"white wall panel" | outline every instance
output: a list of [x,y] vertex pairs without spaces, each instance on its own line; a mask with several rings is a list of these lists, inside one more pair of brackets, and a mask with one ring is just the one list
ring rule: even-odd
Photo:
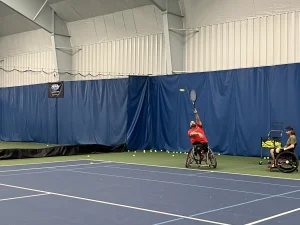
[[72,73],[79,73],[84,76],[79,75],[74,78],[77,80],[85,80],[107,78],[116,78],[125,77],[128,75],[146,75],[153,74],[157,75],[166,74],[166,59],[163,41],[163,33],[150,35],[135,37],[125,39],[110,41],[82,46],[82,50],[73,55],[73,69]]
[[149,5],[151,6],[146,6],[123,11],[99,17],[92,18],[68,23],[68,27],[71,37],[71,41],[73,46],[79,46],[97,43],[97,42],[110,41],[118,39],[122,39],[132,37],[136,37],[142,35],[146,35],[159,33],[163,31],[163,27],[162,14],[154,5]]
[[0,59],[2,59],[6,57],[13,56],[21,54],[38,52],[47,51],[51,50],[52,43],[51,42],[51,38],[50,34],[45,31],[41,29],[39,30],[31,31],[12,35],[3,37],[0,37]]
[[[15,56],[7,57],[3,59],[0,63],[0,87],[7,87],[27,85],[43,83],[57,81],[58,77],[55,77],[53,74],[49,75],[42,72],[28,72],[25,70],[38,71],[44,71],[50,73],[54,71],[53,58],[52,51],[41,52],[28,54],[22,54]],[[3,69],[8,71],[15,70],[11,72],[2,71]],[[18,72],[20,71],[26,71],[24,72]]]
[[300,22],[299,12],[289,12],[281,14],[255,18],[251,18],[244,20],[218,24],[198,28],[199,32],[189,33],[186,38],[186,69],[191,72],[200,71],[210,71],[252,67],[267,66],[292,63],[300,62],[300,46],[299,42]]
[[187,28],[193,28],[222,23],[243,20],[251,18],[259,17],[264,16],[269,16],[282,13],[300,10],[300,0],[180,0],[184,8],[185,16],[184,20]]

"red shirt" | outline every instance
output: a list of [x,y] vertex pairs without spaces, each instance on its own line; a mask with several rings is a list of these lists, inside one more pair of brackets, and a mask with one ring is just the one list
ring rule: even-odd
[[190,138],[190,140],[192,144],[196,142],[207,143],[208,143],[208,141],[206,137],[202,126],[196,125],[196,126],[192,128],[188,131],[188,135],[190,135],[190,133],[194,131],[197,132],[201,133],[204,136],[200,137],[199,135],[189,136]]

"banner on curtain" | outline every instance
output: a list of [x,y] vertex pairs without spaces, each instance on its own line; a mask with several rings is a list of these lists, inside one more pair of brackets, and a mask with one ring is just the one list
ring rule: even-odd
[[48,83],[48,98],[64,98],[64,82],[62,81],[60,82],[58,82]]

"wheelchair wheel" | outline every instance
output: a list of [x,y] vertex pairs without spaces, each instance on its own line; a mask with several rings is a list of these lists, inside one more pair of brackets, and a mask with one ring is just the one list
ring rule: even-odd
[[299,162],[298,158],[296,154],[292,152],[286,152],[288,151],[279,153],[277,157],[276,156],[277,168],[282,172],[287,173],[291,173],[298,170]]
[[209,148],[209,153],[210,167],[216,168],[217,166],[217,160],[212,150]]
[[194,148],[190,149],[190,150],[187,156],[186,163],[186,168],[192,167],[191,166],[192,163],[198,164],[201,164],[202,159],[200,155],[196,153],[197,151],[196,149],[196,152]]
[[186,168],[192,167],[190,165],[192,164],[193,160],[193,151],[195,150],[191,149],[190,150],[188,153],[186,161]]

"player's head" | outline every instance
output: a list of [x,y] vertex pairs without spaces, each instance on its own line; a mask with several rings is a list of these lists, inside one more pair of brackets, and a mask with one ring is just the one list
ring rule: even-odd
[[195,121],[190,121],[190,127],[192,128],[196,126],[196,125]]
[[295,135],[295,134],[294,130],[292,126],[287,126],[286,129],[286,134],[289,135]]

